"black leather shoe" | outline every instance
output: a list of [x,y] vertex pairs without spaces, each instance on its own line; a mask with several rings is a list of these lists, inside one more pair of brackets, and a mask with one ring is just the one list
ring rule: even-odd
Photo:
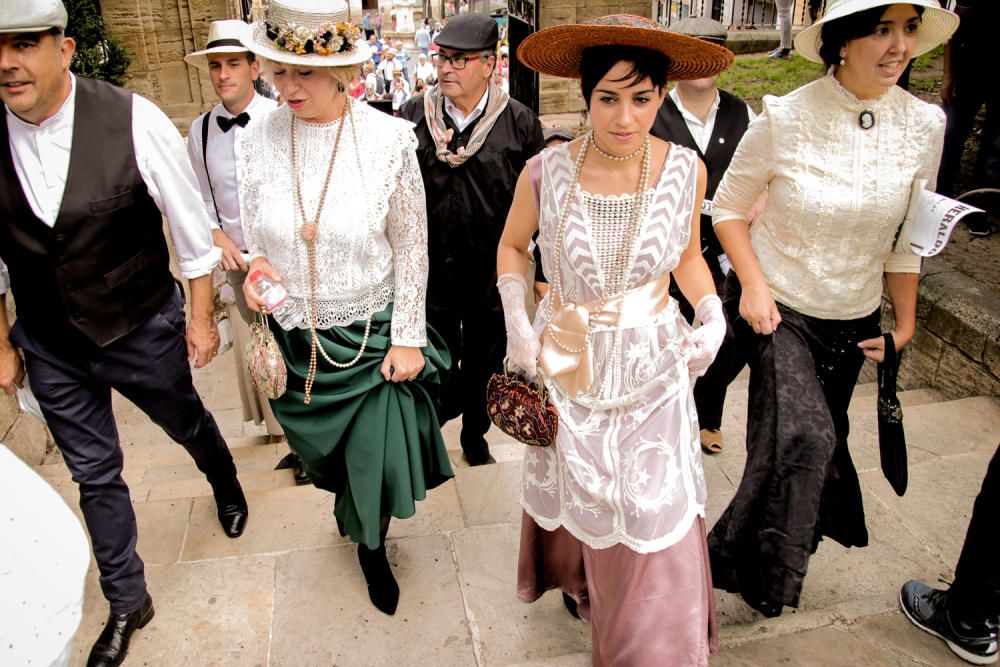
[[104,629],[92,648],[87,663],[87,667],[116,667],[122,663],[127,653],[131,637],[137,629],[144,627],[153,619],[155,612],[151,598],[148,594],[139,609],[129,614],[110,614]]
[[743,593],[743,598],[747,604],[768,618],[773,618],[781,615],[783,608],[783,604],[779,602],[756,596],[749,596]]
[[562,596],[564,605],[569,613],[576,619],[580,619],[578,608],[578,604],[575,599],[563,591]]
[[369,550],[364,544],[358,544],[358,559],[366,580],[370,600],[376,608],[388,615],[394,615],[398,604],[399,594],[399,588],[387,559],[385,544],[374,550]]
[[246,499],[238,480],[235,476],[231,481],[224,484],[213,484],[213,493],[216,501],[219,520],[225,534],[231,538],[237,538],[244,532],[248,519],[248,507]]
[[466,460],[470,467],[474,467],[484,465],[492,464],[496,464],[496,459],[492,455],[487,452],[484,458],[480,457],[471,458],[466,454]]
[[294,480],[297,485],[301,485],[311,483],[311,481],[303,466],[301,458],[295,452],[290,452],[278,462],[274,470],[291,469],[292,471]]

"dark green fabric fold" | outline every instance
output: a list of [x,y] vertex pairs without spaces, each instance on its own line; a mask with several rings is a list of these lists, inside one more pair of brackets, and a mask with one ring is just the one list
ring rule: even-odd
[[[452,361],[445,344],[438,334],[428,326],[428,345],[422,349],[426,365],[417,380],[398,383],[385,381],[379,370],[391,344],[392,304],[373,316],[371,330],[365,352],[356,365],[346,369],[334,368],[319,355],[309,406],[304,404],[305,379],[309,366],[311,333],[305,329],[283,330],[272,321],[271,327],[288,367],[288,391],[280,398],[269,402],[293,449],[300,456],[313,484],[338,495],[334,511],[352,539],[374,549],[380,544],[379,524],[382,514],[404,519],[415,515],[415,501],[426,499],[426,492],[453,477],[436,412],[437,394]],[[365,320],[317,332],[318,340],[332,360],[346,364],[358,353],[364,336]]]

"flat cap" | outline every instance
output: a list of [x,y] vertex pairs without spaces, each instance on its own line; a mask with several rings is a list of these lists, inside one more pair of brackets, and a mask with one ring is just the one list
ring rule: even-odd
[[451,19],[434,41],[440,47],[463,51],[471,51],[494,50],[499,39],[499,33],[497,24],[495,20],[486,15],[477,13],[468,13]]
[[669,31],[712,42],[718,44],[722,44],[726,41],[728,34],[725,26],[721,23],[707,17],[687,17],[669,27]]
[[61,0],[0,0],[0,33],[22,33],[43,32],[55,28],[62,30],[66,27],[68,18],[66,9]]
[[551,127],[543,128],[543,136],[546,143],[553,139],[561,139],[565,141],[571,141],[576,138],[574,133],[567,127],[559,125]]

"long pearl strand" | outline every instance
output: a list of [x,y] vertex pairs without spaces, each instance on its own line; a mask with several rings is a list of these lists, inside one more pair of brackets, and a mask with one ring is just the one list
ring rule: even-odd
[[[638,226],[645,208],[645,194],[648,186],[651,158],[651,142],[647,134],[641,149],[644,153],[637,192],[634,201],[626,237],[612,265],[612,271],[607,284],[604,287],[599,304],[595,310],[600,311],[611,297],[625,291],[627,280],[627,272],[630,265],[633,247],[638,236]],[[553,276],[554,295],[557,309],[565,305],[561,270],[566,228],[568,223],[570,208],[574,202],[579,179],[589,146],[593,141],[593,130],[584,137],[575,163],[572,177],[561,209],[554,256],[556,260],[556,269]],[[586,350],[591,342],[589,329],[584,344],[578,348],[569,347],[559,339],[550,326],[547,331],[555,344],[570,354],[577,354]]]

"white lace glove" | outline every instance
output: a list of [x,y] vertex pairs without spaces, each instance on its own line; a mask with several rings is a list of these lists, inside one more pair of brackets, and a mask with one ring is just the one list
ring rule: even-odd
[[536,376],[537,359],[540,351],[540,345],[532,327],[525,308],[526,282],[524,276],[513,273],[499,275],[497,284],[502,301],[507,338],[506,354],[508,370],[521,373],[532,379]]
[[688,361],[688,367],[691,374],[697,377],[704,375],[713,361],[724,340],[727,328],[726,321],[720,298],[714,294],[709,294],[701,298],[694,308],[695,314],[701,324],[694,332],[691,338],[692,351]]

